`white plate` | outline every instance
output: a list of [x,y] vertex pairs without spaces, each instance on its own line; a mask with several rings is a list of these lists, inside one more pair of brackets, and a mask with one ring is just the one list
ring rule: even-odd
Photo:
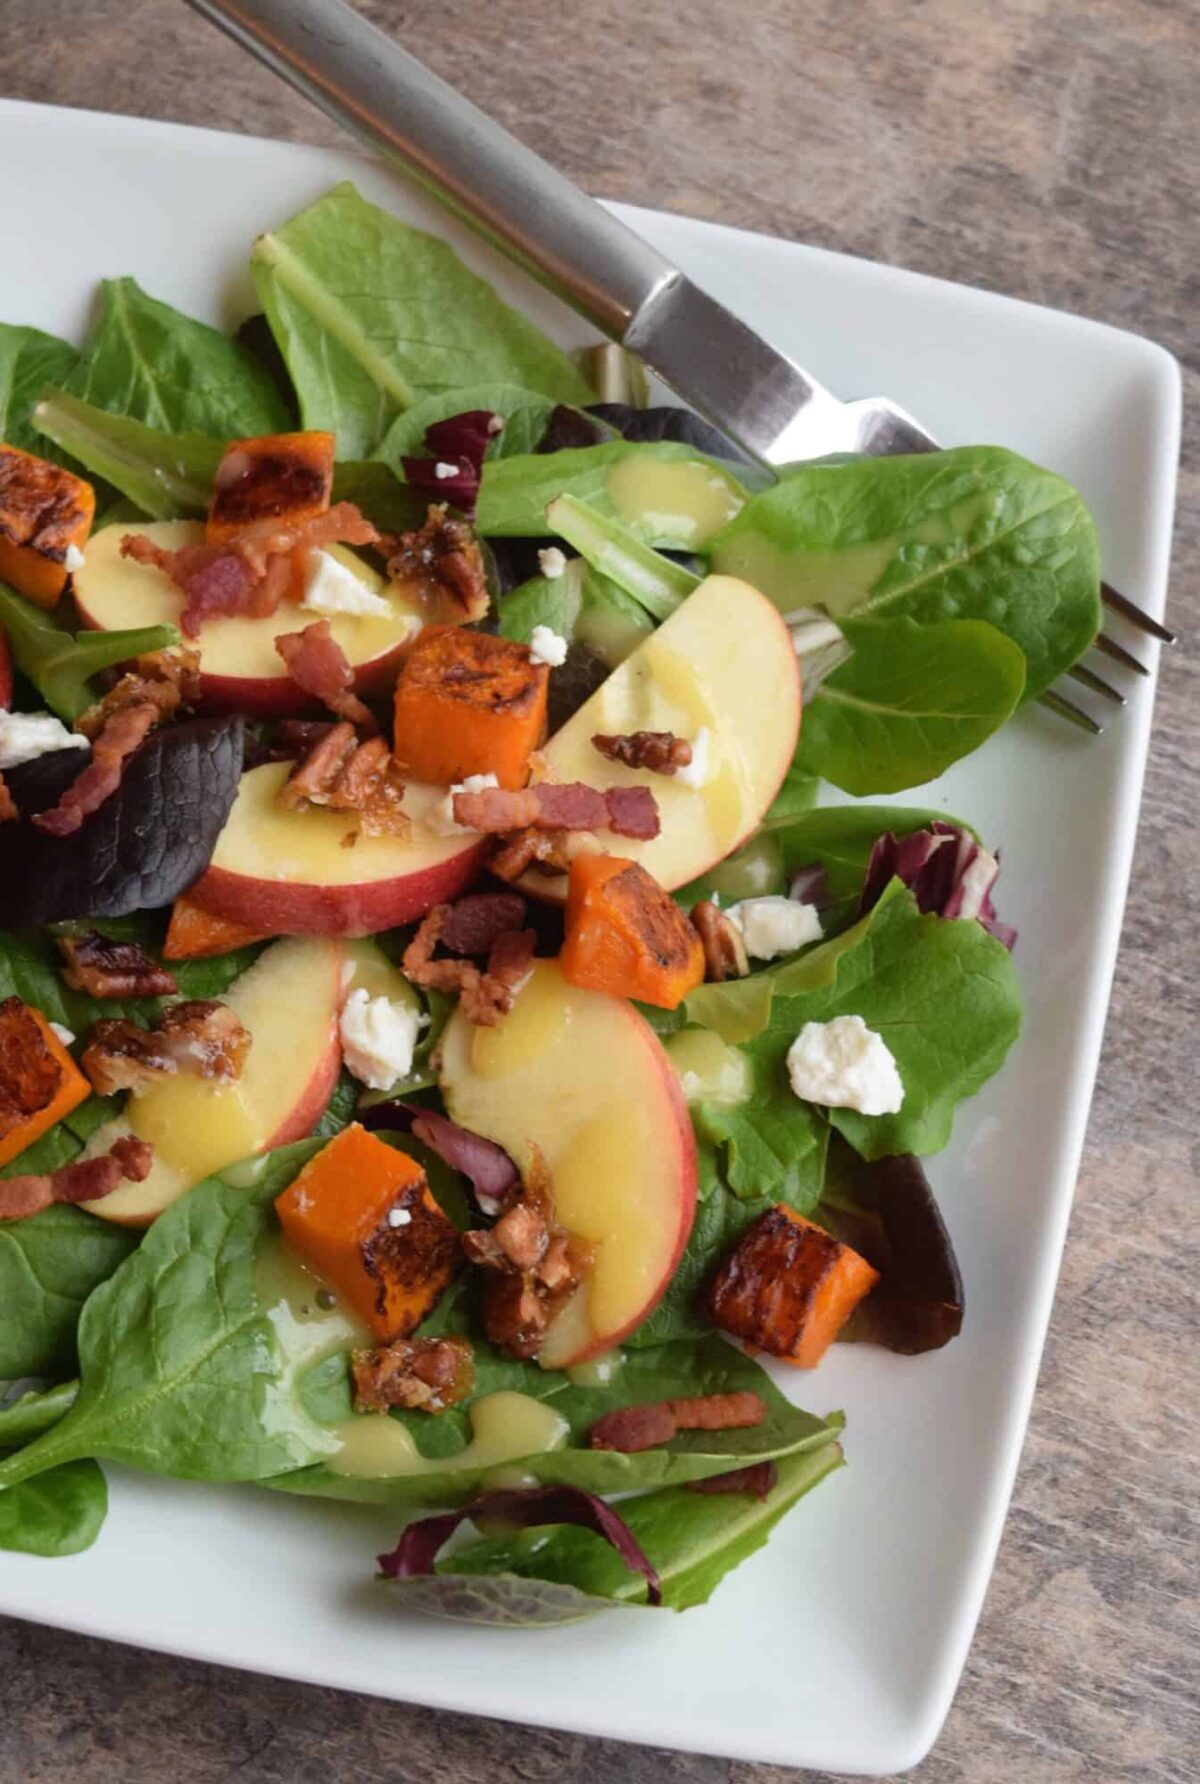
[[[1016,958],[1029,1003],[1026,1033],[1004,1072],[960,1117],[953,1144],[930,1171],[957,1245],[967,1289],[966,1332],[947,1351],[910,1361],[858,1346],[835,1350],[813,1377],[788,1374],[787,1388],[816,1411],[846,1408],[848,1468],[821,1485],[702,1610],[589,1623],[552,1633],[488,1631],[402,1618],[372,1581],[373,1557],[396,1520],[236,1489],[199,1488],[114,1472],[111,1514],[94,1550],[64,1563],[0,1554],[0,1611],[225,1664],[445,1707],[664,1745],[844,1772],[893,1773],[914,1765],[930,1747],[951,1701],[984,1594],[1011,1489],[1049,1314],[1099,1049],[1132,850],[1154,689],[1145,683],[1097,743],[1035,709],[929,791],[927,801],[968,816],[1005,855],[998,906],[1022,931]],[[1179,422],[1178,368],[1160,347],[1098,324],[866,262],[659,213],[620,213],[715,294],[845,395],[889,393],[953,443],[1003,442],[1065,473],[1094,504],[1111,579],[1157,614],[1164,599]],[[252,238],[349,174],[369,196],[458,240],[449,221],[356,157],[139,121],[7,103],[0,106],[0,165],[22,169],[6,190],[0,316],[79,337],[98,276],[132,273],[155,294],[215,322],[238,320],[252,305],[245,258]],[[566,343],[584,338],[581,324],[468,239],[467,256]]]

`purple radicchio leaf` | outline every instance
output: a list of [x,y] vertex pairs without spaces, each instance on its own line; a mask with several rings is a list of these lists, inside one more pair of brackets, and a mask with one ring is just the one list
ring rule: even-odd
[[788,893],[789,898],[795,901],[808,904],[820,909],[827,907],[831,901],[826,868],[822,865],[814,864],[800,869],[791,876]]
[[466,411],[433,424],[425,431],[424,444],[433,457],[405,457],[402,461],[405,478],[409,485],[431,500],[451,503],[470,519],[474,513],[481,481],[484,458],[491,443],[503,426],[502,419],[489,410]]
[[369,1128],[412,1133],[452,1169],[468,1179],[481,1212],[490,1218],[498,1215],[520,1183],[519,1171],[507,1152],[497,1144],[462,1127],[439,1112],[399,1099],[393,1099],[362,1110],[358,1119]]
[[999,858],[959,826],[936,820],[926,829],[898,839],[893,832],[884,833],[872,847],[857,915],[861,916],[874,908],[891,879],[898,878],[910,889],[920,910],[950,919],[973,918],[1011,952],[1017,938],[1017,930],[999,921],[990,895],[999,871]]
[[582,1489],[566,1486],[552,1486],[485,1493],[463,1509],[414,1521],[405,1528],[395,1549],[378,1557],[381,1572],[385,1578],[399,1579],[432,1574],[439,1551],[462,1524],[467,1520],[495,1519],[523,1528],[566,1523],[590,1530],[611,1544],[630,1571],[641,1575],[647,1582],[647,1600],[652,1606],[661,1604],[661,1587],[658,1574],[619,1513],[599,1497]]

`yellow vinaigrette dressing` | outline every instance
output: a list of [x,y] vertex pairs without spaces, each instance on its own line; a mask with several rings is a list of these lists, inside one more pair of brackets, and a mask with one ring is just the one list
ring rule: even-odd
[[660,460],[635,455],[614,464],[607,473],[607,493],[620,520],[637,529],[668,535],[685,547],[698,546],[713,536],[739,511],[743,498],[722,476],[701,462]]

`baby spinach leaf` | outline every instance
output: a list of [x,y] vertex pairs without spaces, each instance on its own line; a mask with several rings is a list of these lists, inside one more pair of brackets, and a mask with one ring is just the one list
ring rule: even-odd
[[289,413],[278,389],[253,355],[237,342],[144,293],[132,277],[103,281],[99,317],[80,363],[63,383],[69,394],[98,407],[163,430],[205,434],[224,439],[278,431],[289,427]]
[[0,1405],[0,1452],[17,1448],[56,1424],[72,1406],[78,1394],[78,1382],[69,1381],[44,1391],[29,1391]]
[[[141,1234],[102,1220],[79,1208],[57,1205],[24,1220],[0,1224],[0,1378],[53,1377],[74,1371],[76,1364],[76,1332],[81,1310],[92,1290],[109,1278],[138,1245]],[[30,1148],[11,1168],[52,1169],[74,1157],[84,1144],[62,1122],[51,1133],[61,1136],[62,1155],[35,1161]]]
[[663,512],[649,500],[639,522],[617,508],[610,489],[610,473],[630,463],[696,465],[720,484],[731,507],[746,498],[744,488],[730,470],[685,444],[669,441],[641,444],[617,439],[603,444],[551,453],[505,458],[485,463],[476,515],[477,529],[485,536],[550,537],[554,531],[545,511],[554,499],[567,493],[611,520],[623,521],[645,545],[689,550],[702,548],[705,539],[693,515]]
[[564,571],[559,577],[550,578],[540,575],[525,582],[502,599],[499,608],[499,631],[501,636],[525,643],[530,641],[535,626],[546,626],[569,641],[573,638],[582,603],[581,579]]
[[0,1549],[50,1557],[63,1557],[85,1551],[95,1542],[107,1514],[107,1487],[103,1473],[96,1461],[84,1459],[67,1463],[0,1493]]
[[98,696],[90,682],[101,671],[143,653],[174,647],[179,643],[179,631],[172,625],[162,625],[114,631],[86,630],[76,636],[0,582],[0,625],[7,635],[16,664],[40,692],[48,707],[68,724],[74,721]]
[[1026,701],[1043,692],[1090,644],[1101,624],[1099,546],[1093,522],[1082,498],[1066,481],[999,447],[970,447],[905,457],[868,458],[840,464],[811,464],[790,468],[777,484],[753,497],[712,543],[713,568],[751,580],[787,612],[802,607],[824,608],[834,619],[907,617],[926,623],[954,618],[987,620],[1020,646],[1026,657]]
[[170,432],[127,415],[111,413],[62,389],[49,387],[42,391],[34,416],[41,430],[94,475],[104,479],[150,518],[161,521],[205,513],[223,448],[220,441],[200,432]]
[[468,411],[488,410],[502,418],[505,425],[493,438],[486,455],[489,460],[534,453],[558,404],[553,398],[515,384],[491,382],[433,392],[414,403],[396,419],[381,442],[376,456],[399,470],[402,457],[423,454],[425,431],[432,425]]
[[343,183],[253,246],[252,267],[258,292],[298,393],[304,425],[335,431],[341,457],[366,457],[376,451],[398,414],[427,393],[495,382],[518,385],[562,403],[586,404],[593,394],[569,358],[462,263],[448,243],[405,224],[362,198],[350,183]]
[[347,1070],[343,1068],[321,1118],[312,1131],[314,1138],[331,1139],[354,1119],[362,1086]]
[[725,1176],[730,1188],[740,1197],[786,1203],[801,1213],[809,1213],[820,1198],[825,1174],[828,1128],[813,1107],[792,1096],[779,1096],[776,1074],[755,1060],[753,1089],[748,1099],[732,1107],[702,1103],[693,1114],[699,1131],[709,1140],[725,1147]]
[[43,438],[30,416],[42,384],[60,381],[70,375],[79,357],[77,350],[67,343],[32,327],[0,324],[0,440],[26,451],[65,462]]
[[[637,1603],[645,1599],[645,1580],[629,1571],[612,1547],[590,1532],[573,1526],[558,1526],[485,1539],[455,1550],[439,1562],[433,1578],[447,1581],[445,1594],[407,1592],[408,1581],[389,1582],[389,1592],[399,1589],[401,1602],[438,1614],[488,1622],[568,1620],[611,1602]],[[840,1445],[830,1437],[817,1448],[780,1461],[775,1485],[762,1501],[750,1494],[700,1495],[678,1485],[621,1503],[620,1514],[659,1575],[665,1607],[678,1611],[706,1602],[724,1576],[765,1544],[775,1526],[791,1507],[843,1461]],[[585,1602],[528,1595],[528,1582],[540,1581],[585,1595]],[[547,1618],[547,1607],[563,1614]]]
[[824,679],[815,697],[807,705],[794,767],[825,779],[856,796],[895,792],[930,780],[976,748],[1005,723],[1020,702],[1025,680],[1025,659],[1021,649],[993,625],[977,620],[944,620],[921,625],[909,618],[843,621],[841,627],[853,653]]

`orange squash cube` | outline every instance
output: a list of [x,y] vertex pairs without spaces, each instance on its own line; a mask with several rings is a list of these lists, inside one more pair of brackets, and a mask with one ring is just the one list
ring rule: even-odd
[[777,1204],[754,1220],[721,1263],[707,1293],[712,1320],[723,1330],[745,1342],[747,1346],[800,1367],[815,1367],[857,1305],[879,1280],[879,1273],[859,1254],[784,1204]]
[[617,856],[586,854],[573,859],[569,872],[565,941],[559,959],[563,975],[571,984],[673,1009],[704,980],[705,964],[701,939],[680,907],[641,865]]
[[9,1163],[91,1095],[91,1087],[44,1016],[13,995],[0,1003],[0,1167]]
[[326,512],[330,505],[334,471],[335,438],[330,432],[306,431],[247,438],[231,442],[226,448],[217,471],[206,526],[207,543],[222,543],[250,523],[269,520],[296,524]]
[[95,493],[92,485],[63,468],[12,446],[0,444],[0,579],[36,605],[51,610],[64,593],[69,569],[67,560],[71,547],[81,550],[90,532],[95,513]]
[[380,1339],[386,1342],[409,1335],[432,1310],[464,1261],[456,1229],[434,1199],[419,1164],[356,1124],[349,1125],[313,1157],[274,1204],[286,1239]]
[[457,784],[469,776],[493,773],[501,788],[518,789],[528,780],[530,756],[545,736],[549,669],[532,661],[529,646],[456,626],[428,626],[417,636],[399,676],[395,696],[395,755],[401,772],[416,780],[438,784]]
[[209,912],[187,895],[181,893],[174,902],[162,952],[165,960],[183,960],[218,956],[266,939],[266,935]]

